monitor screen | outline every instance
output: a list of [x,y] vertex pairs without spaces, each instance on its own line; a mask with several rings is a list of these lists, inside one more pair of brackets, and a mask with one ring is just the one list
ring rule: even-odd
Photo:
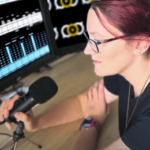
[[64,52],[67,48],[68,46],[69,50],[70,52],[75,45],[76,45],[75,51],[79,49],[78,45],[80,45],[84,43],[87,43],[86,38],[85,38],[83,33],[86,29],[86,25],[87,15],[89,9],[91,5],[91,0],[63,0],[47,0],[50,14],[51,18],[51,22],[53,26],[53,29],[55,33],[56,49],[57,47],[58,51],[63,48],[65,48],[63,50]]
[[23,70],[25,66],[29,66],[46,55],[50,55],[51,51],[48,42],[46,30],[44,24],[39,2],[38,0],[0,0],[0,81],[6,77],[12,78],[11,77],[11,75],[21,69]]

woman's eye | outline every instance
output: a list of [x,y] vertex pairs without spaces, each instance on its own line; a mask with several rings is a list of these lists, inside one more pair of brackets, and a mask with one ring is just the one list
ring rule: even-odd
[[99,42],[103,40],[97,40],[95,39],[96,42]]

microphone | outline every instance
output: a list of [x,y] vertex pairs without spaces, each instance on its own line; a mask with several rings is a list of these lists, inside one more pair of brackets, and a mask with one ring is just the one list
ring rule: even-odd
[[37,104],[42,104],[49,100],[50,99],[57,93],[58,89],[58,88],[54,80],[49,77],[45,76],[46,77],[43,77],[34,82],[29,88],[29,92],[26,94],[22,96],[16,101],[15,100],[14,107],[9,112],[9,117],[4,119],[4,121],[2,122],[0,122],[0,125],[5,123],[6,122],[12,123],[11,122],[17,123],[16,118],[14,116],[15,113],[20,111],[21,112],[25,113],[29,111],[31,108]]

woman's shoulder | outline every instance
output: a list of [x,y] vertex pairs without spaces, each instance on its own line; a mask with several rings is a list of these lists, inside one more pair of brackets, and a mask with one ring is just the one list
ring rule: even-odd
[[123,91],[127,88],[128,88],[129,83],[124,77],[119,74],[114,74],[116,75],[106,76],[102,79],[104,79],[104,86],[105,86],[107,90],[114,94],[119,95],[120,92],[119,91],[123,90]]

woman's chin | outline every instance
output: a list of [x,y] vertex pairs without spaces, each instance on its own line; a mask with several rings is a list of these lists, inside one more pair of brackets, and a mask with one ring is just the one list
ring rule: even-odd
[[104,73],[100,70],[96,68],[94,68],[94,71],[97,76],[103,77],[104,75]]
[[97,76],[102,77],[107,76],[111,76],[116,74],[120,74],[119,73],[113,70],[113,72],[110,72],[110,70],[103,69],[101,68],[94,67],[94,72]]

